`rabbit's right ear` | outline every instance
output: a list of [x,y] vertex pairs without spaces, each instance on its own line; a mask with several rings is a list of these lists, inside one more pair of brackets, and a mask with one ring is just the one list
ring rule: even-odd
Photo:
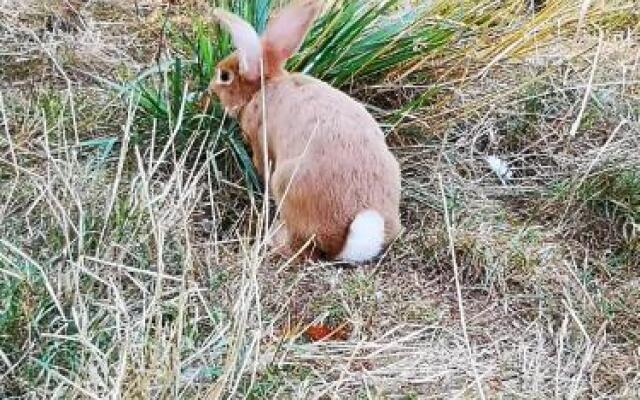
[[293,55],[297,52],[312,24],[321,10],[321,1],[317,0],[298,0],[289,5],[284,8],[273,18],[269,22],[262,38],[262,44],[265,63],[265,70],[268,75],[276,74],[282,69],[285,62]]
[[256,81],[260,78],[262,58],[262,46],[258,35],[252,26],[241,18],[234,14],[218,8],[213,11],[213,17],[230,33],[232,41],[238,51],[240,67],[240,74],[248,80]]

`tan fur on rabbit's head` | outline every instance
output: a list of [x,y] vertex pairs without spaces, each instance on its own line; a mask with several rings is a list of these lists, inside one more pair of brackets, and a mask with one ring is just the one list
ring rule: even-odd
[[226,11],[219,9],[214,10],[213,15],[216,20],[227,29],[237,50],[218,63],[216,70],[216,75],[208,90],[215,93],[227,110],[234,116],[252,99],[261,86],[261,76],[267,82],[272,79],[285,75],[284,64],[298,49],[309,28],[315,19],[321,8],[320,2],[316,0],[301,0],[282,10],[270,20],[264,34],[261,38],[250,25],[239,17]]

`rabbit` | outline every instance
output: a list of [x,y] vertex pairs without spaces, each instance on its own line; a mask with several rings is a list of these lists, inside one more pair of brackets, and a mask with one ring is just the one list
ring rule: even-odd
[[[401,182],[400,165],[386,144],[383,131],[362,104],[326,83],[304,74],[287,72],[284,67],[287,60],[297,52],[310,27],[321,10],[321,2],[314,0],[301,0],[286,6],[270,19],[261,38],[251,25],[236,15],[221,9],[214,9],[213,17],[231,36],[236,51],[219,62],[207,92],[215,94],[230,115],[238,120],[245,141],[250,148],[256,170],[263,180],[268,173],[271,193],[279,207],[285,243],[280,243],[283,254],[305,253],[309,258],[321,258],[351,263],[362,263],[375,258],[398,236],[401,226],[399,214]],[[266,153],[268,157],[268,170],[264,171],[263,129],[266,129]]]

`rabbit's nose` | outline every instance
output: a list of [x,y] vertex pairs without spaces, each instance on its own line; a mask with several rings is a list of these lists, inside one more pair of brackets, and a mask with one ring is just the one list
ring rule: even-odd
[[212,92],[208,89],[207,88],[202,94],[198,102],[198,105],[200,109],[206,112],[208,109],[211,102],[211,98]]

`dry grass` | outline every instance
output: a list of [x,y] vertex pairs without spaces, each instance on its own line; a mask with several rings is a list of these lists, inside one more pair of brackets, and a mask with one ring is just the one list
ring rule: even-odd
[[[435,78],[428,82],[397,82],[366,89],[393,104],[393,97],[438,86],[440,91],[430,102],[393,122],[389,140],[404,169],[403,234],[379,262],[354,269],[323,264],[290,265],[264,253],[254,234],[261,217],[260,198],[247,192],[207,146],[193,142],[187,154],[201,154],[196,163],[176,155],[171,141],[147,146],[136,140],[135,97],[123,102],[94,79],[127,80],[156,58],[163,10],[161,2],[138,2],[138,9],[123,1],[85,3],[76,14],[63,4],[0,1],[0,325],[0,398],[639,398],[640,392],[640,69],[639,7],[632,1],[594,2],[585,14],[578,6],[589,2],[554,1],[541,15],[516,17],[516,7],[495,15],[478,37],[422,66]],[[345,340],[310,342],[304,328],[315,321],[346,328]],[[119,137],[113,147],[104,138]]]

